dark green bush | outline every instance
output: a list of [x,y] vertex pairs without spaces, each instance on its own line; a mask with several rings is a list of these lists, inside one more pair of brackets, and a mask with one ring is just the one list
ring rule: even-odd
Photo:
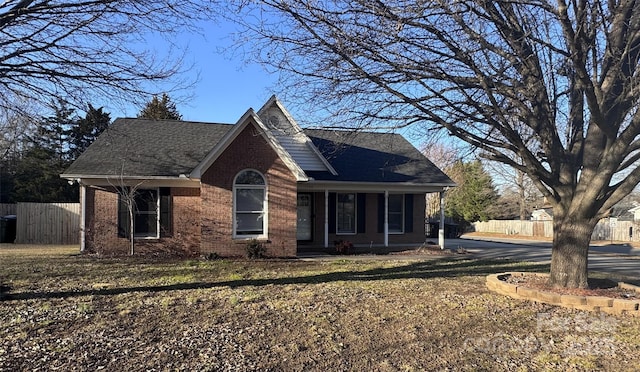
[[264,243],[259,241],[255,239],[252,239],[247,243],[246,248],[247,256],[252,259],[257,259],[266,257],[266,248]]

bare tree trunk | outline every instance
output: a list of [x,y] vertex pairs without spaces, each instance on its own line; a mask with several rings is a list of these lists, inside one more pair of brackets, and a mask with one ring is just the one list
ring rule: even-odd
[[525,183],[525,177],[524,173],[520,170],[516,170],[517,178],[517,184],[519,196],[519,210],[520,220],[522,221],[527,219],[526,212],[526,204],[527,202],[525,186],[524,181]]
[[129,228],[130,250],[130,255],[134,255],[135,251],[134,246],[134,216],[133,209],[134,211],[133,199],[133,195],[129,201],[128,201],[129,223]]
[[595,225],[592,221],[578,218],[561,218],[564,216],[556,216],[554,209],[554,232],[550,276],[549,283],[555,287],[580,288],[588,288],[588,251],[591,238]]

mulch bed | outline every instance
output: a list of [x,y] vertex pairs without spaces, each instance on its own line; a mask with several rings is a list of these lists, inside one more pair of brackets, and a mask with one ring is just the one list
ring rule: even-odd
[[617,282],[608,279],[588,278],[588,284],[589,288],[585,289],[567,288],[555,288],[548,284],[548,277],[536,275],[532,273],[521,276],[509,276],[506,280],[507,283],[514,284],[525,287],[564,295],[587,296],[600,296],[613,298],[630,299],[636,299],[640,298],[639,294],[632,290],[619,288]]

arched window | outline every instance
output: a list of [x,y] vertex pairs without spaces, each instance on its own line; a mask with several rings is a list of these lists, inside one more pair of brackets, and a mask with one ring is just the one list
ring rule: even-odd
[[267,234],[267,196],[265,179],[262,174],[254,170],[244,170],[237,174],[234,183],[234,237],[241,238],[266,238]]

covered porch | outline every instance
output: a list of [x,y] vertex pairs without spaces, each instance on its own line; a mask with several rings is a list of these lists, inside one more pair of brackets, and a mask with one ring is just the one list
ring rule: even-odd
[[426,242],[425,226],[426,193],[438,193],[440,204],[440,221],[437,243],[443,250],[445,244],[443,199],[446,186],[403,185],[343,184],[322,185],[310,183],[298,184],[296,233],[298,251],[306,251],[316,249],[329,250],[334,247],[335,242],[344,241],[351,243],[359,250],[366,249],[373,251],[383,249],[387,252],[390,248],[419,247]]

